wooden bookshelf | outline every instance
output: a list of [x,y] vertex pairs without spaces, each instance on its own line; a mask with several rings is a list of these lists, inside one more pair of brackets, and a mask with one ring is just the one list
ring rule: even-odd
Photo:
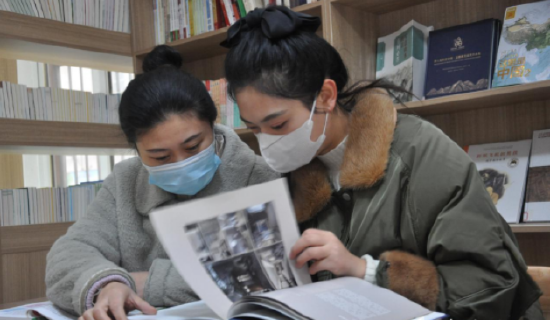
[[520,224],[512,224],[510,225],[513,232],[517,234],[524,233],[550,233],[550,223],[541,223],[537,224],[533,223],[522,223]]
[[33,42],[70,48],[128,56],[132,56],[131,37],[129,33],[116,32],[80,25],[66,23],[48,19],[33,17],[16,13],[4,11],[0,11],[0,37],[11,38]]
[[[194,61],[208,58],[226,53],[227,49],[221,46],[220,43],[225,40],[228,27],[227,27],[188,38],[166,43],[166,45],[173,47],[180,52],[186,62]],[[142,58],[154,48],[154,45],[143,50],[136,52],[137,58]]]
[[333,3],[340,4],[348,6],[357,8],[370,13],[381,14],[404,9],[413,6],[424,3],[429,2],[435,0],[332,0]]
[[[205,33],[188,38],[166,43],[165,44],[174,48],[181,53],[185,64],[184,69],[192,73],[201,80],[209,80],[223,77],[223,60],[228,50],[219,44],[226,39],[226,32],[229,27],[225,27],[214,31]],[[134,56],[134,65],[135,73],[142,73],[141,65],[144,58],[155,46],[154,21],[152,5],[148,0],[141,0],[130,3],[131,17],[143,23],[137,24],[131,24],[132,32]],[[316,2],[296,7],[293,10],[321,17],[323,16],[323,7],[326,0],[321,0]],[[322,37],[323,26],[319,29],[319,33]],[[216,71],[211,71],[212,65]]]
[[46,289],[45,284],[46,257],[53,243],[60,237],[65,234],[73,222],[67,222],[65,223],[57,223],[21,226],[0,227],[0,264],[2,267],[2,271],[0,279],[0,300],[4,303],[16,302],[45,296]]
[[124,135],[119,125],[89,123],[46,121],[11,119],[4,119],[0,118],[0,146],[22,146],[31,147],[36,146],[102,148],[114,148],[125,149],[129,148]]
[[550,80],[514,86],[496,88],[477,92],[451,95],[449,96],[422,101],[418,101],[406,103],[406,107],[398,105],[398,110],[402,113],[415,114],[424,116],[438,114],[442,114],[466,111],[475,109],[490,108],[505,105],[524,103],[550,99]]

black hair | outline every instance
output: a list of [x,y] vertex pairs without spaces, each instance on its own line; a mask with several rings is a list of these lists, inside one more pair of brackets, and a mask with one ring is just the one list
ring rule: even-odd
[[[298,29],[289,35],[275,39],[264,35],[261,24],[240,33],[238,42],[231,46],[225,61],[225,72],[228,83],[228,93],[236,102],[236,94],[243,88],[250,86],[261,93],[280,98],[299,100],[310,109],[326,78],[335,81],[338,93],[338,105],[343,109],[350,112],[356,104],[357,97],[364,92],[373,88],[382,88],[388,90],[405,91],[401,88],[390,84],[383,80],[371,81],[361,81],[347,88],[349,77],[347,69],[339,53],[325,40],[313,32]],[[280,7],[271,7],[271,10],[285,10]]]
[[131,81],[122,95],[119,108],[119,114],[121,127],[129,143],[135,147],[138,137],[173,115],[191,114],[202,121],[208,122],[212,127],[217,117],[217,109],[205,86],[200,80],[181,70],[183,60],[180,54],[173,48],[165,45],[155,47],[143,60],[143,72]]

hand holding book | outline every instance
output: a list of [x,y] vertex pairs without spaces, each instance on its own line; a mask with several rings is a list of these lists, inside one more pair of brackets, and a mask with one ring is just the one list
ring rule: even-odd
[[314,261],[309,269],[309,273],[312,275],[322,271],[329,271],[337,276],[350,276],[364,279],[366,267],[366,261],[350,253],[336,236],[331,232],[315,229],[308,229],[303,233],[301,237],[291,249],[290,260],[296,260],[296,268],[301,269],[308,261]]

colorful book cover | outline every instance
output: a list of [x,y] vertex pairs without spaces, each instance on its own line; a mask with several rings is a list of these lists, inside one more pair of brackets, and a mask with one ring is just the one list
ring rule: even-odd
[[213,2],[212,0],[204,0],[204,8],[206,20],[205,21],[206,31],[209,32],[214,31],[214,17],[213,10],[212,6]]
[[496,207],[498,211],[508,223],[519,223],[524,199],[527,173],[527,169],[529,165],[529,158],[531,147],[531,139],[515,142],[499,143],[479,145],[473,145],[465,148],[466,151],[476,165],[486,189],[493,203]]
[[[395,85],[399,86],[418,97],[422,97],[424,93],[425,75],[427,56],[427,50],[428,34],[434,28],[424,26],[413,20],[400,28],[397,32],[378,39],[377,49],[376,70],[376,78],[379,79],[383,78]],[[397,99],[403,102],[417,100],[412,94],[395,92]]]
[[237,4],[239,9],[239,13],[241,18],[246,16],[247,12],[247,11],[244,4],[243,0],[237,0]]
[[500,29],[500,21],[495,19],[488,19],[469,24],[461,25],[430,32],[425,92],[426,99],[450,95],[489,89],[492,80]]
[[535,222],[550,221],[550,129],[546,130],[535,131],[533,134],[533,143],[527,182],[526,200],[523,218],[523,222]]
[[500,87],[528,83],[550,79],[550,37],[548,36],[550,32],[550,1],[543,1],[510,7],[506,9],[498,51],[497,61],[494,73],[493,87]]

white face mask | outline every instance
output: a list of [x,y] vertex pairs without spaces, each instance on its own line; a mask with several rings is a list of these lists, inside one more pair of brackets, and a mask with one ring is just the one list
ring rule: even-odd
[[310,163],[325,140],[325,132],[328,120],[328,113],[326,113],[324,128],[323,133],[316,141],[311,141],[311,135],[313,127],[313,123],[312,119],[316,106],[315,100],[309,118],[301,127],[286,135],[270,135],[261,133],[256,134],[262,155],[270,167],[274,170],[281,173],[286,173],[297,169],[309,163]]

